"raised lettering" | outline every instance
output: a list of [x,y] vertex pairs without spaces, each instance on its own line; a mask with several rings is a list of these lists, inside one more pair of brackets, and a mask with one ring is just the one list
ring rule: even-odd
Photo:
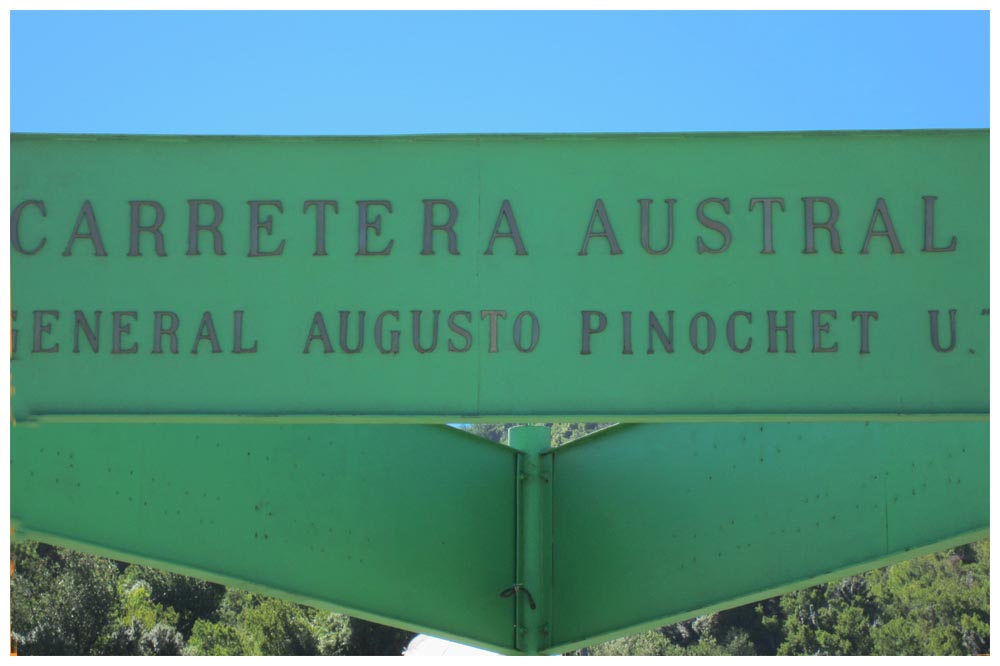
[[[433,231],[445,232],[448,236],[448,252],[453,255],[458,255],[457,235],[454,228],[458,215],[458,210],[455,203],[446,199],[423,199],[424,209],[423,244],[421,255],[433,255]],[[448,212],[448,217],[446,223],[439,225],[434,224],[434,206],[445,206]]]
[[[608,218],[604,203],[602,199],[598,198],[595,202],[593,212],[587,230],[579,256],[586,256],[589,242],[593,237],[603,237],[608,241],[610,249],[610,254],[614,255],[623,254],[619,246],[612,226]],[[601,231],[597,232],[594,230],[595,224],[599,219],[601,223]]]
[[381,354],[399,354],[400,330],[395,330],[390,331],[390,344],[388,348],[384,345],[383,324],[385,317],[393,316],[399,324],[400,318],[400,312],[395,310],[393,311],[383,311],[376,319],[374,331],[375,339],[375,344]]
[[[199,232],[210,232],[213,237],[213,248],[216,255],[221,256],[225,254],[223,247],[223,238],[219,228],[223,219],[223,209],[221,204],[217,201],[209,199],[194,199],[188,201],[189,211],[188,247],[186,255],[191,256],[197,256],[201,254],[199,248]],[[213,212],[213,221],[207,225],[200,225],[200,209],[203,204],[211,207]]]
[[89,345],[94,353],[99,352],[99,328],[101,313],[99,310],[94,312],[94,323],[92,328],[88,322],[84,312],[77,309],[74,313],[75,322],[74,329],[74,342],[73,353],[79,353],[80,349],[80,332],[82,331],[86,338]]
[[658,319],[655,312],[650,311],[648,315],[648,343],[647,354],[653,354],[654,350],[653,337],[655,333],[666,353],[674,353],[674,346],[673,342],[674,334],[674,317],[675,311],[671,310],[666,312],[667,322],[667,331],[665,332]]
[[[879,196],[860,254],[868,254],[871,239],[876,236],[881,236],[886,237],[890,240],[892,254],[903,253],[903,249],[900,245],[890,216],[884,199]],[[883,221],[884,229],[879,231],[874,230],[876,222],[880,217]]]
[[37,200],[28,200],[19,204],[11,214],[11,242],[15,250],[21,254],[30,255],[37,254],[44,246],[47,241],[44,235],[32,250],[25,249],[21,241],[20,234],[20,225],[21,217],[25,208],[32,206],[36,207],[40,210],[43,220],[46,216],[46,210],[44,202]]
[[389,240],[388,244],[380,251],[372,251],[368,250],[369,236],[369,231],[374,231],[376,236],[381,236],[381,226],[382,218],[380,214],[371,219],[369,217],[369,208],[373,206],[380,206],[385,208],[388,213],[392,213],[392,205],[390,200],[361,200],[356,202],[359,210],[358,237],[358,250],[355,256],[382,256],[389,255],[394,244],[394,240]]
[[697,250],[699,254],[707,253],[716,254],[725,252],[730,246],[732,239],[731,233],[728,227],[721,222],[705,216],[704,208],[709,204],[715,203],[720,205],[725,213],[729,215],[730,209],[730,200],[727,198],[708,198],[699,203],[696,211],[697,219],[705,227],[711,229],[719,233],[723,239],[722,245],[718,248],[713,248],[707,245],[700,235],[697,239]]
[[364,333],[366,312],[362,310],[358,312],[358,327],[357,338],[355,346],[351,347],[348,342],[348,334],[350,315],[350,311],[342,310],[339,313],[339,342],[341,350],[347,354],[353,354],[358,353],[363,350],[364,344]]
[[112,354],[135,354],[138,350],[138,343],[133,343],[131,347],[123,348],[123,338],[131,333],[131,323],[124,323],[123,318],[128,317],[135,320],[138,316],[136,311],[112,311]]
[[[697,352],[704,355],[709,353],[714,346],[716,334],[716,329],[713,318],[706,312],[697,312],[691,320],[689,327],[689,337],[692,348]],[[703,347],[699,345],[698,324],[699,320],[706,320],[706,335],[707,333],[706,345]]]
[[[591,336],[596,335],[604,331],[607,325],[607,318],[605,314],[599,311],[591,311],[585,310],[581,312],[582,320],[582,332],[581,355],[591,355]],[[591,325],[590,320],[596,316],[597,320],[596,326]]]
[[447,348],[449,352],[466,352],[470,350],[472,345],[472,336],[470,331],[457,323],[456,318],[460,315],[465,317],[471,326],[472,320],[472,313],[469,311],[455,311],[449,316],[448,323],[450,330],[460,335],[465,340],[465,346],[461,348],[458,347],[449,339]]
[[745,311],[734,311],[727,320],[727,341],[731,350],[737,353],[745,353],[751,349],[753,337],[748,335],[745,345],[741,347],[736,344],[735,323],[737,317],[745,318],[748,324],[752,324],[752,313]]
[[52,316],[55,320],[59,320],[59,312],[54,310],[36,310],[34,313],[34,340],[33,353],[53,353],[58,352],[59,348],[58,343],[51,347],[44,347],[43,335],[51,333],[52,324],[43,322],[43,318],[47,316]]
[[794,348],[794,311],[785,311],[785,326],[778,326],[776,321],[777,311],[767,310],[768,321],[769,341],[768,353],[778,353],[777,340],[777,334],[782,331],[785,335],[786,340],[785,347],[785,353],[795,353]]
[[331,343],[322,313],[317,311],[315,312],[305,344],[303,353],[310,353],[310,349],[311,343],[315,340],[320,340],[323,346],[323,353],[327,354],[335,352]]
[[[160,229],[164,222],[165,216],[163,206],[155,201],[143,201],[135,200],[130,202],[130,240],[128,256],[141,256],[140,241],[139,234],[143,232],[153,234],[156,255],[162,257],[166,256],[163,234]],[[154,214],[154,220],[152,225],[144,227],[141,223],[143,207],[153,208]]]
[[[813,254],[817,253],[815,246],[815,230],[821,228],[829,231],[831,242],[831,248],[834,253],[842,253],[839,231],[835,227],[839,217],[839,207],[832,198],[824,197],[803,197],[804,204],[805,232],[805,247],[803,254]],[[829,213],[827,221],[822,223],[817,223],[815,217],[815,207],[818,202],[827,206]]]
[[830,347],[824,346],[822,338],[822,334],[830,332],[830,323],[821,321],[823,316],[830,316],[836,320],[837,313],[833,310],[812,310],[813,343],[812,350],[813,353],[829,353],[838,351],[839,343],[835,343]]
[[222,352],[218,339],[212,315],[210,311],[204,312],[199,325],[197,333],[191,352],[193,354],[197,354],[199,343],[205,340],[209,341],[211,346],[211,353],[218,354]]
[[869,319],[878,320],[878,314],[874,311],[853,311],[851,320],[859,319],[860,333],[860,345],[859,354],[870,354],[869,337]]
[[234,311],[234,335],[233,354],[253,353],[257,353],[257,341],[254,342],[251,348],[244,347],[242,339],[243,335],[243,320],[245,311],[239,310]]
[[939,310],[929,310],[930,320],[931,342],[934,349],[938,352],[943,353],[953,351],[957,343],[956,326],[956,321],[957,313],[955,309],[948,310],[949,320],[949,335],[950,343],[948,347],[944,348],[940,345],[939,328]]
[[763,226],[763,246],[761,254],[774,254],[773,243],[773,205],[777,204],[784,213],[785,209],[785,202],[784,198],[778,197],[766,197],[762,198],[751,198],[748,210],[752,212],[756,204],[762,204]]
[[260,230],[264,229],[268,235],[272,234],[273,215],[268,215],[262,221],[259,210],[263,206],[274,206],[278,212],[283,212],[282,202],[277,200],[262,201],[252,200],[247,202],[250,207],[250,244],[248,257],[277,256],[282,254],[285,244],[285,240],[281,241],[276,249],[272,251],[262,251],[260,247]]
[[924,203],[924,241],[923,252],[952,252],[956,250],[957,246],[957,237],[953,236],[947,247],[936,247],[934,243],[935,209],[936,196],[922,196]]
[[633,354],[632,343],[632,329],[631,325],[632,321],[632,311],[623,311],[622,313],[623,327],[623,346],[622,355],[629,355]]
[[413,344],[416,351],[421,354],[432,352],[436,347],[438,343],[438,337],[439,321],[441,310],[432,310],[432,340],[429,346],[422,345],[420,332],[422,311],[418,310],[411,311],[412,317],[412,330]]
[[315,249],[313,256],[327,256],[326,243],[326,207],[330,206],[335,214],[339,213],[338,203],[337,200],[308,200],[304,202],[303,213],[307,212],[310,206],[316,206],[315,241]]
[[[174,354],[178,354],[177,329],[179,325],[179,318],[177,314],[171,311],[154,311],[153,354],[162,354],[162,335],[168,335],[170,339],[170,352]],[[169,319],[171,322],[170,327],[164,328],[163,323],[163,319]]]
[[[502,238],[509,238],[514,242],[515,248],[515,255],[519,256],[523,256],[528,254],[519,231],[518,225],[509,201],[505,199],[502,204],[501,209],[495,224],[486,250],[483,255],[492,255],[495,240]],[[507,220],[509,231],[505,232],[500,231],[502,220]]]
[[[87,199],[83,204],[79,215],[76,221],[72,234],[62,255],[65,256],[72,256],[72,249],[75,242],[82,239],[89,239],[93,243],[95,256],[107,256],[95,216],[91,202]],[[80,229],[83,222],[87,223],[87,231],[81,233]]]
[[481,310],[480,313],[481,320],[489,318],[490,322],[489,341],[489,345],[488,349],[489,353],[496,353],[498,350],[498,319],[506,319],[507,314],[505,310]]
[[[539,321],[536,315],[530,311],[523,311],[515,318],[514,325],[514,345],[517,350],[524,353],[529,353],[533,351],[538,344],[540,333]],[[523,321],[525,317],[529,318],[531,324],[530,333],[530,342],[526,347],[522,343],[522,339]]]
[[652,248],[650,236],[650,208],[652,201],[651,199],[640,199],[640,241],[643,248],[647,253],[655,255],[660,255],[668,253],[672,248],[674,240],[674,207],[676,203],[676,199],[666,199],[667,208],[666,225],[667,229],[666,234],[666,242],[663,248],[657,250]]

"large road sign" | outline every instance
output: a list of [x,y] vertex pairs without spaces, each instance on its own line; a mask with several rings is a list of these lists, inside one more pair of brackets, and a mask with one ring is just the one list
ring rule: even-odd
[[987,412],[988,130],[730,135],[510,136],[351,138],[106,137],[13,135],[11,162],[15,415],[20,418],[60,415],[183,417],[194,415],[310,415],[335,421],[541,420],[657,420],[685,414],[934,414]]
[[[985,535],[988,528],[988,130],[730,135],[527,136],[288,138],[13,136],[11,152],[12,372],[12,517],[20,535],[218,580],[514,654],[555,651],[768,595]],[[550,453],[544,429],[514,430],[511,451],[440,428],[393,423],[551,421],[662,422],[614,430]]]

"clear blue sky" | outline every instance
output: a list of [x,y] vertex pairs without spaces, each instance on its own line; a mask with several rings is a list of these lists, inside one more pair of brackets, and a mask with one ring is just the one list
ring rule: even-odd
[[636,132],[989,127],[989,20],[987,12],[621,13],[443,13],[13,12],[11,16],[11,131],[18,132],[221,134],[383,134],[509,132]]

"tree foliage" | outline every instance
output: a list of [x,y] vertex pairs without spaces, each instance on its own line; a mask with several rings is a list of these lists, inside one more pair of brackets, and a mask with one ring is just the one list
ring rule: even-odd
[[467,427],[468,431],[479,436],[501,444],[507,444],[507,433],[510,428],[527,425],[538,425],[545,426],[550,428],[553,446],[560,446],[568,442],[593,433],[601,429],[614,425],[609,423],[559,423],[521,424],[510,423],[506,424],[474,424]]
[[762,601],[590,647],[580,653],[598,655],[644,654],[649,655],[966,655],[989,653],[989,541],[986,540]]
[[38,543],[12,543],[11,558],[16,564],[11,586],[12,628],[19,655],[341,655],[400,654],[414,634],[337,614],[138,565],[130,565]]

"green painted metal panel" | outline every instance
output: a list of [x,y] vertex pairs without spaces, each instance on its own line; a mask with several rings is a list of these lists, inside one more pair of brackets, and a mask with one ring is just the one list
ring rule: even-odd
[[[13,368],[15,417],[122,415],[164,420],[170,415],[309,415],[345,420],[413,421],[500,418],[651,420],[694,414],[982,414],[988,411],[988,131],[763,134],[317,138],[11,136],[12,294],[17,344]],[[648,319],[651,311],[668,334],[673,311],[673,351],[668,353]],[[203,228],[220,212],[218,256],[212,230],[191,233],[192,209]],[[455,252],[447,230],[432,231],[425,247],[425,222],[444,229],[454,209]],[[327,200],[324,233],[319,246],[316,200]],[[75,318],[78,310],[95,334],[96,353]],[[162,207],[162,253],[154,233],[132,231],[155,226]],[[324,316],[329,349],[313,319],[318,311]],[[158,320],[161,331],[176,328],[177,354],[169,334],[153,335]],[[937,312],[938,348],[932,342],[931,312]],[[766,198],[773,198],[770,227],[764,223]],[[673,205],[673,234],[668,248],[668,207]],[[643,241],[643,205],[650,225]],[[243,339],[236,342],[237,311]]]
[[984,537],[989,528],[989,474],[988,423],[878,423],[824,424],[754,423],[642,425],[617,427],[553,451],[553,587],[552,610],[553,652],[722,609]]
[[509,653],[556,652],[773,595],[985,536],[988,532],[988,422],[925,422],[653,424],[616,427],[557,449],[547,450],[547,428],[515,428],[509,449],[448,428],[426,426],[279,424],[20,424],[13,429],[11,456],[11,517],[17,535],[193,575]]
[[[988,523],[988,130],[716,135],[601,135],[308,138],[13,136],[11,149],[13,350],[12,517],[21,535],[159,566],[509,652],[558,649],[814,582],[985,533]],[[535,438],[524,455],[446,430],[347,423],[582,420],[671,422],[614,430],[532,460]],[[497,593],[526,580],[538,595],[538,609],[525,609],[526,595]]]
[[304,603],[507,652],[514,650],[514,600],[498,596],[515,578],[515,451],[445,427],[257,425],[253,426],[46,424],[36,427],[16,425],[11,450],[11,518],[18,538],[35,539],[255,590]]

